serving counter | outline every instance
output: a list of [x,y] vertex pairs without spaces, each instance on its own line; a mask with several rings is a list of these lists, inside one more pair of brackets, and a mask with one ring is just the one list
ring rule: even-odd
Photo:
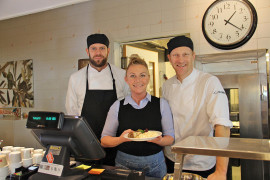
[[183,162],[185,154],[193,154],[200,155],[217,156],[235,158],[245,159],[260,160],[270,161],[270,144],[268,139],[260,139],[238,138],[215,137],[195,136],[191,136],[177,143],[172,146],[172,152],[176,153],[176,160],[174,168],[174,179],[178,180],[181,176],[182,172]]

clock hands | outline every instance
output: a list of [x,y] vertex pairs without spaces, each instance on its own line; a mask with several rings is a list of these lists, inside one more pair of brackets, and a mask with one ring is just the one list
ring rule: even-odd
[[225,24],[225,25],[229,24],[240,30],[243,30],[230,22],[231,18],[233,17],[236,12],[237,11],[235,11],[228,20],[225,20],[224,18]]
[[226,24],[225,22],[225,26],[228,22],[229,24],[229,22],[236,12],[236,10],[227,21],[225,19]]
[[224,19],[225,23],[226,22],[225,26],[227,23],[229,24],[242,31],[243,30],[230,22]]

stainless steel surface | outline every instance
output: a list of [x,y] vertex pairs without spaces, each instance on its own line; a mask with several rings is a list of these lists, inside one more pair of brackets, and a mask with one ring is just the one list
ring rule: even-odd
[[260,95],[261,94],[260,87],[260,74],[230,74],[228,75],[217,75],[217,76],[221,82],[224,89],[235,88],[239,89],[239,108],[240,130],[240,137],[249,138],[257,138],[261,139],[264,138],[262,129],[263,121],[262,117],[265,117],[266,114],[267,116],[267,112],[262,112],[261,102]]
[[232,61],[236,61],[241,60],[239,61],[246,60],[252,60],[257,59],[261,57],[265,56],[266,50],[267,49],[260,49],[256,50],[242,51],[234,52],[230,52],[214,54],[210,54],[200,55],[196,56],[196,61],[199,61],[204,64],[209,63],[219,62],[226,61],[224,62]]
[[[224,89],[228,89],[235,88],[239,90],[239,110],[240,132],[240,137],[244,138],[270,139],[269,122],[269,116],[268,101],[269,97],[268,88],[268,77],[266,57],[267,49],[260,49],[258,50],[242,51],[225,53],[202,55],[196,56],[195,67],[205,72],[215,75],[219,78]],[[250,160],[241,160],[241,175],[244,180],[258,179],[269,180],[270,178],[270,162]]]
[[[257,160],[270,161],[270,141],[267,139],[262,139],[240,138],[235,138],[213,137],[191,136],[182,141],[173,145],[171,150],[176,153],[177,153],[177,157],[180,157],[186,154],[193,154],[214,156],[218,156],[236,158]],[[250,179],[268,179],[268,173],[262,174],[256,174],[260,170],[261,166],[259,166],[254,169],[250,170],[252,172],[244,172],[252,177],[245,178],[247,177],[241,178],[245,180]],[[174,173],[175,179],[180,179],[182,171],[182,168],[176,169]],[[177,158],[175,164],[180,163],[181,159]],[[263,165],[264,170],[267,171],[268,166]],[[244,166],[248,166],[250,164],[244,164]],[[257,162],[263,162],[259,161]]]
[[237,158],[246,159],[250,159],[263,160],[270,161],[270,141],[266,139],[262,139],[240,138],[234,138],[216,137],[194,136],[190,136],[182,141],[173,145],[172,147],[172,151],[178,154],[197,154],[202,155],[219,156]]

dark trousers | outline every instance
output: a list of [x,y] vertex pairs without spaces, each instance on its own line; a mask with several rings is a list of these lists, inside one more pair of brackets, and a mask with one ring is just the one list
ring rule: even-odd
[[[211,174],[215,172],[215,165],[214,167],[206,171],[196,171],[186,170],[182,170],[182,172],[192,173],[195,174],[202,176],[204,178],[206,178]],[[169,159],[166,156],[165,159],[167,167],[167,173],[174,173],[174,162]]]

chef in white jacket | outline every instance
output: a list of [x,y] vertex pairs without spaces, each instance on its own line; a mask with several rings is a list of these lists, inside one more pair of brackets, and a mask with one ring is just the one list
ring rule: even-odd
[[[232,123],[229,119],[228,99],[224,90],[218,78],[210,74],[199,71],[193,67],[195,58],[195,54],[193,50],[193,43],[191,39],[184,36],[179,36],[172,39],[168,42],[168,58],[176,73],[176,75],[168,80],[163,84],[163,96],[168,102],[171,108],[174,120],[175,138],[175,142],[179,142],[189,136],[203,136],[230,137],[230,127],[232,127]],[[209,180],[226,180],[226,175],[228,163],[228,158],[221,157],[194,155],[186,155],[184,159],[183,170],[189,172],[201,175]],[[172,172],[175,160],[175,154],[170,151],[170,147],[166,147],[165,152],[168,169]]]
[[[124,80],[125,75],[125,71],[110,64],[107,61],[108,56],[110,51],[109,44],[109,40],[106,35],[102,34],[93,34],[87,37],[87,46],[86,51],[89,57],[90,62],[87,66],[72,74],[69,81],[66,99],[66,110],[68,115],[79,115],[85,117],[88,123],[96,135],[98,139],[100,139],[103,128],[110,106],[118,99],[122,99],[128,94],[129,90],[128,86]],[[109,149],[105,149],[106,153],[106,157],[100,162],[107,165],[114,165],[115,150],[112,150],[112,148],[107,148]]]

